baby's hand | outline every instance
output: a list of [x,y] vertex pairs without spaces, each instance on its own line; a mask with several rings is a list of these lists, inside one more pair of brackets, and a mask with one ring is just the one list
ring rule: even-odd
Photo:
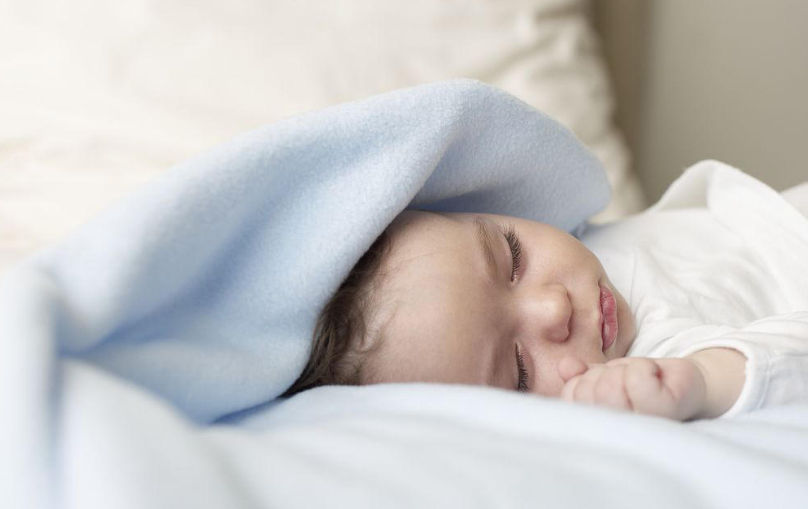
[[558,373],[565,382],[560,395],[566,401],[603,405],[644,414],[661,416],[683,421],[694,417],[704,408],[706,397],[706,384],[704,376],[697,365],[688,358],[620,358],[601,364],[587,364],[574,357],[565,357],[559,362]]

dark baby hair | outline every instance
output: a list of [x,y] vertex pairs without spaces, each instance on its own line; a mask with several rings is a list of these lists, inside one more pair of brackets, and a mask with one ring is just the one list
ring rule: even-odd
[[335,293],[326,304],[318,316],[315,327],[311,352],[302,374],[281,396],[288,397],[309,389],[324,385],[359,385],[362,381],[362,353],[359,348],[368,333],[368,319],[374,299],[373,284],[379,274],[382,260],[391,247],[389,235],[384,231],[355,265]]

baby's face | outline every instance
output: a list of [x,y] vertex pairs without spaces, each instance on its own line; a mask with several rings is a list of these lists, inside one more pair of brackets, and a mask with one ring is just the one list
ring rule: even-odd
[[479,214],[440,214],[406,210],[389,228],[393,248],[382,265],[383,276],[378,291],[378,324],[382,339],[368,361],[368,383],[395,382],[436,382],[494,386],[552,396],[559,395],[563,382],[557,371],[559,361],[567,355],[588,362],[601,362],[625,356],[634,336],[634,320],[624,299],[612,285],[598,259],[574,237],[549,225],[511,217]]

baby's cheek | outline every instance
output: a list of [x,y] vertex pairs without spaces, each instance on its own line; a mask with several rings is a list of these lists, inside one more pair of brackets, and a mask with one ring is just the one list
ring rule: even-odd
[[551,368],[549,367],[544,371],[551,370],[554,376],[543,376],[537,381],[531,389],[533,393],[548,397],[559,397],[565,382],[557,373],[558,369],[555,365]]

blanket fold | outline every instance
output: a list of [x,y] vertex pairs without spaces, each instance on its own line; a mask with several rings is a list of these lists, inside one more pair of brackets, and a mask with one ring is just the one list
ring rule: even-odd
[[[571,230],[605,206],[610,193],[603,168],[568,130],[514,97],[477,81],[457,80],[406,89],[318,111],[259,128],[176,167],[123,202],[100,215],[59,244],[32,257],[13,270],[0,294],[8,302],[0,326],[5,364],[36,365],[50,374],[51,384],[29,384],[30,373],[16,370],[6,397],[49,404],[60,401],[66,383],[57,365],[67,359],[91,364],[170,403],[188,418],[202,424],[273,399],[295,381],[307,358],[315,317],[356,261],[391,220],[406,207],[437,211],[478,211],[526,217]],[[32,358],[49,350],[52,357]],[[33,337],[43,346],[32,348]]]

